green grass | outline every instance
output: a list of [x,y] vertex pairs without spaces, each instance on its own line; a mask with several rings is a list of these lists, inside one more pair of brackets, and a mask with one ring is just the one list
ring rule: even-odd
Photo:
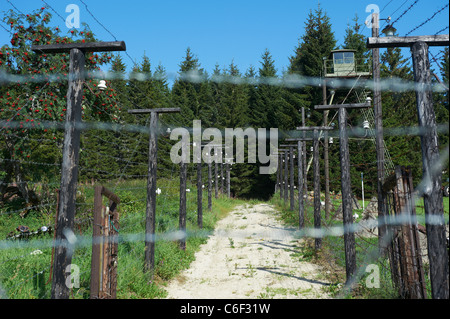
[[[187,226],[188,236],[185,251],[179,249],[178,242],[169,238],[158,241],[155,246],[155,272],[153,278],[143,271],[144,261],[144,248],[143,235],[145,231],[146,193],[146,181],[126,181],[116,185],[112,183],[104,185],[116,193],[122,201],[119,206],[120,222],[118,253],[118,274],[117,297],[126,299],[161,298],[167,296],[164,288],[167,282],[189,266],[201,244],[205,243],[209,233],[213,231],[215,223],[243,201],[221,197],[213,200],[212,212],[207,211],[207,199],[204,195],[203,210],[203,230],[197,227],[197,212],[196,189],[191,186],[191,192],[187,193]],[[52,235],[46,234],[24,240],[11,240],[0,242],[0,298],[25,299],[50,298],[51,281],[48,281],[51,272],[52,242]],[[163,194],[157,196],[157,206],[156,221],[157,235],[178,230],[179,208],[179,183],[173,180],[157,180]],[[80,287],[71,289],[71,299],[89,298],[91,251],[90,239],[92,235],[91,224],[75,227],[75,232],[82,245],[77,246],[71,262],[78,266],[80,271]],[[1,212],[12,211],[11,207],[3,207],[0,211],[0,235],[2,240],[19,225],[28,225],[32,231],[44,225],[54,225],[54,212],[51,208],[45,212],[32,212],[22,219],[17,213],[3,214]],[[81,204],[76,214],[82,220],[92,215],[93,199],[93,186],[80,186],[77,202]],[[38,249],[38,254],[30,254]]]

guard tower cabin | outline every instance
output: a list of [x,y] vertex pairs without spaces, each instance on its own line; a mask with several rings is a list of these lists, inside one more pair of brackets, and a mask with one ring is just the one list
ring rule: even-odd
[[324,60],[324,65],[325,77],[330,78],[340,77],[338,78],[346,77],[350,78],[353,77],[360,77],[358,76],[366,77],[370,75],[370,64],[363,59],[356,59],[355,54],[356,50],[349,49],[331,50],[330,58]]

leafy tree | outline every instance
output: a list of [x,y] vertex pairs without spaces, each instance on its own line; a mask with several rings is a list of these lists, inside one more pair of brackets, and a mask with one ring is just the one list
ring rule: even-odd
[[[10,28],[11,40],[9,45],[3,45],[0,49],[0,72],[9,76],[19,76],[0,87],[0,119],[6,124],[1,130],[2,168],[6,172],[1,175],[3,186],[13,181],[17,183],[22,196],[26,202],[30,201],[30,193],[27,181],[53,179],[58,175],[57,165],[61,159],[62,132],[46,125],[47,121],[54,124],[64,121],[66,109],[66,98],[69,63],[69,54],[41,54],[31,51],[31,45],[59,44],[77,42],[96,42],[94,35],[86,24],[82,30],[72,30],[64,35],[59,27],[50,26],[51,13],[43,7],[28,14],[18,13],[12,10],[5,12],[3,20]],[[108,94],[99,94],[96,89],[96,81],[90,71],[98,71],[102,65],[109,63],[111,54],[86,53],[86,69],[88,73],[86,77],[83,104],[83,119],[87,121],[91,120],[114,121],[115,115],[105,110],[114,108],[114,91]],[[54,163],[55,167],[51,169],[40,168],[31,164],[25,168],[26,163]]]

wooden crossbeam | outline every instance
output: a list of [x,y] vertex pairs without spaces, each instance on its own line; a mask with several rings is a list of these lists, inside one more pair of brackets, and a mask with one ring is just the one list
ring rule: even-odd
[[352,104],[342,104],[322,105],[315,105],[314,109],[315,108],[317,110],[327,110],[345,108],[352,108],[350,109],[359,108],[366,108],[371,107],[371,103],[354,103]]
[[302,141],[313,141],[313,138],[305,137],[301,137],[303,138],[286,138],[285,141],[287,142]]
[[367,48],[381,48],[404,47],[411,47],[415,43],[419,42],[423,42],[430,46],[449,46],[449,37],[448,33],[443,35],[431,35],[419,36],[397,37],[369,37],[367,40]]
[[99,52],[122,51],[126,51],[126,45],[124,41],[117,41],[115,42],[100,42],[78,43],[59,44],[41,45],[32,45],[31,50],[38,53],[60,53],[69,52],[73,49],[78,49],[83,52]]
[[181,108],[155,108],[151,109],[138,109],[128,110],[128,113],[133,114],[139,114],[158,113],[174,113],[181,112]]
[[334,129],[334,127],[326,126],[303,126],[301,127],[296,127],[296,130],[305,131],[312,131],[317,130],[322,131],[327,130],[325,131],[330,131]]

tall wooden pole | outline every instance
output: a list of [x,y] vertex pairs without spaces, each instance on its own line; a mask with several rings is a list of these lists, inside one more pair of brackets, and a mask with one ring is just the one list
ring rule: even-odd
[[57,226],[55,232],[55,241],[60,244],[55,247],[54,256],[51,295],[52,299],[69,299],[70,289],[67,284],[70,274],[65,272],[71,264],[73,251],[69,239],[71,233],[73,235],[73,225],[75,216],[76,204],[76,193],[78,178],[78,168],[80,141],[80,128],[76,125],[81,123],[84,75],[85,75],[85,52],[114,51],[126,51],[125,42],[119,41],[117,42],[75,43],[67,44],[41,45],[31,46],[31,50],[39,54],[70,52],[69,74],[66,113],[66,126],[64,136],[64,141],[62,159],[60,194],[58,205],[58,215]]
[[350,168],[349,147],[347,129],[347,113],[346,109],[341,107],[338,112],[339,120],[339,133],[340,155],[341,177],[342,207],[343,213],[344,235],[344,240],[346,268],[346,273],[347,283],[350,282],[356,271],[356,262],[355,239],[354,233],[352,228],[353,224],[352,199],[351,188]]
[[425,181],[424,192],[424,202],[428,249],[428,257],[430,261],[430,275],[432,290],[432,295],[434,299],[449,299],[449,276],[448,251],[446,247],[446,236],[443,206],[443,194],[441,189],[442,181],[442,166],[439,162],[439,153],[437,129],[431,87],[431,80],[430,67],[428,55],[428,45],[424,42],[416,42],[411,47],[416,88],[416,96],[419,126],[424,129],[424,133],[420,135],[421,141],[423,165],[423,180]]
[[348,104],[326,105],[316,105],[315,109],[321,110],[338,109],[339,131],[340,158],[341,176],[342,207],[344,230],[344,241],[346,268],[347,283],[350,283],[356,272],[356,261],[355,238],[353,230],[352,192],[351,191],[350,164],[349,143],[347,129],[347,109],[358,108],[367,108],[371,106],[369,103],[363,103],[359,104]]
[[231,198],[231,180],[230,182],[231,175],[230,177],[231,171],[230,173],[231,168],[231,164],[227,162],[226,165],[226,184],[227,194],[227,198]]
[[215,198],[218,199],[219,185],[219,180],[218,182],[219,174],[219,163],[215,162],[214,166],[215,168],[214,183],[215,183],[214,187],[215,191]]
[[56,233],[56,241],[60,240],[65,244],[55,246],[53,273],[53,278],[51,295],[53,299],[67,299],[69,296],[69,289],[66,284],[66,277],[65,272],[67,267],[71,264],[72,254],[67,246],[65,231],[72,231],[76,207],[76,192],[78,177],[78,168],[80,137],[80,130],[76,126],[81,120],[85,56],[81,50],[75,48],[70,50],[69,83],[67,98],[67,103],[66,120],[67,126],[64,135],[63,158],[61,173],[61,178],[58,219]]
[[289,156],[289,160],[285,159],[286,163],[289,161],[289,192],[290,210],[293,211],[295,206],[295,202],[294,187],[295,184],[294,179],[295,172],[294,171],[294,147],[297,145],[292,144],[282,145],[284,144],[280,145],[279,146],[279,147],[286,148],[286,152],[288,152]]
[[180,239],[179,244],[180,249],[185,250],[186,248],[186,234],[185,236],[186,230],[186,199],[187,167],[187,163],[185,159],[183,159],[180,164],[180,196],[179,219],[179,229],[183,234],[182,238]]
[[290,157],[289,155],[290,174],[290,210],[293,211],[294,209],[295,204],[294,199],[294,147],[293,145],[289,147],[289,151]]
[[224,171],[224,165],[223,160],[220,164],[220,193],[223,194],[224,192],[224,184],[225,180]]
[[431,74],[428,53],[428,46],[448,46],[450,43],[448,34],[445,35],[398,37],[390,37],[380,38],[376,37],[368,38],[367,43],[367,48],[406,47],[410,47],[412,52],[414,74],[416,85],[416,98],[419,126],[421,130],[421,138],[423,173],[423,190],[428,251],[428,255],[430,266],[430,275],[432,294],[433,299],[449,299],[449,274],[448,254],[445,236],[445,223],[443,214],[442,183],[442,167],[439,163],[439,153],[435,114],[433,106],[431,86]]
[[288,179],[289,175],[288,164],[288,150],[287,148],[284,152],[284,172],[285,170],[284,177],[284,205],[286,205],[288,197]]
[[197,165],[197,221],[199,229],[203,229],[203,207],[202,203],[203,197],[203,193],[202,172],[202,166],[201,162],[198,162]]
[[[373,80],[374,85],[373,90],[374,115],[375,135],[376,153],[377,163],[377,191],[378,213],[378,223],[379,221],[378,233],[380,245],[382,243],[386,233],[386,202],[382,188],[385,180],[385,155],[383,131],[382,112],[381,92],[380,81],[380,63],[379,48],[372,48]],[[372,13],[372,37],[379,37],[379,17],[378,13]],[[383,253],[383,247],[380,246],[381,253]]]
[[[330,187],[329,154],[329,144],[328,131],[324,131],[324,166],[325,188],[325,218],[328,218],[330,213],[330,204],[331,206],[330,197]],[[323,104],[327,104],[327,93],[326,95],[327,87],[327,83],[324,77],[323,84]],[[328,119],[329,111],[325,109],[323,116],[324,116],[323,121],[323,126],[328,126]]]
[[208,211],[211,211],[212,209],[212,164],[210,161],[208,164]]
[[155,252],[156,210],[156,197],[157,175],[157,140],[158,136],[157,132],[158,126],[158,114],[163,113],[176,113],[181,111],[180,108],[157,108],[153,109],[142,109],[128,110],[128,113],[133,114],[146,114],[150,113],[149,136],[149,147],[147,193],[146,219],[145,224],[146,232],[145,236],[144,265],[144,271],[148,273],[153,278],[155,263]]
[[298,141],[297,143],[298,155],[298,188],[298,197],[299,213],[298,211],[299,217],[299,230],[303,229],[304,225],[304,180],[303,176],[302,157],[303,159],[302,151],[303,147],[302,145],[302,141]]
[[[279,186],[280,182],[280,165],[277,165],[276,180],[275,187],[275,191],[273,192],[277,193],[280,188]],[[278,154],[278,163],[280,163],[280,154]]]
[[[308,198],[307,181],[307,158],[306,153],[307,155],[307,150],[306,141],[303,141],[302,144],[302,160],[302,165],[304,181],[304,194],[307,196],[306,199]],[[305,115],[305,110],[303,106],[302,109],[302,126],[305,127],[306,127]],[[306,132],[303,132],[303,138],[307,137],[306,136]]]
[[303,164],[302,166],[303,160],[303,153],[302,155],[303,144],[308,140],[313,140],[310,138],[288,138],[284,141],[291,142],[297,142],[298,157],[297,159],[298,167],[297,172],[298,170],[298,188],[299,192],[298,197],[299,212],[298,210],[299,220],[299,231],[304,227],[304,195],[305,194],[304,187]]
[[[320,173],[319,150],[319,134],[316,128],[313,133],[313,151],[314,183],[314,227],[318,232],[321,228],[320,203]],[[315,249],[317,250],[321,248],[322,242],[322,238],[316,235],[315,244]]]
[[[302,131],[313,131],[313,174],[314,196],[314,228],[320,231],[321,225],[321,214],[320,191],[320,176],[319,141],[319,130],[328,131],[333,130],[333,127],[323,126],[307,126],[305,127],[298,127],[295,129]],[[315,244],[315,249],[320,249],[322,244],[322,238],[316,235]],[[289,138],[285,140],[290,140]]]
[[279,164],[280,172],[280,199],[281,201],[284,197],[284,167],[283,169],[284,163],[283,165],[284,157],[284,153],[280,150],[278,151],[282,152],[280,154],[280,160]]

